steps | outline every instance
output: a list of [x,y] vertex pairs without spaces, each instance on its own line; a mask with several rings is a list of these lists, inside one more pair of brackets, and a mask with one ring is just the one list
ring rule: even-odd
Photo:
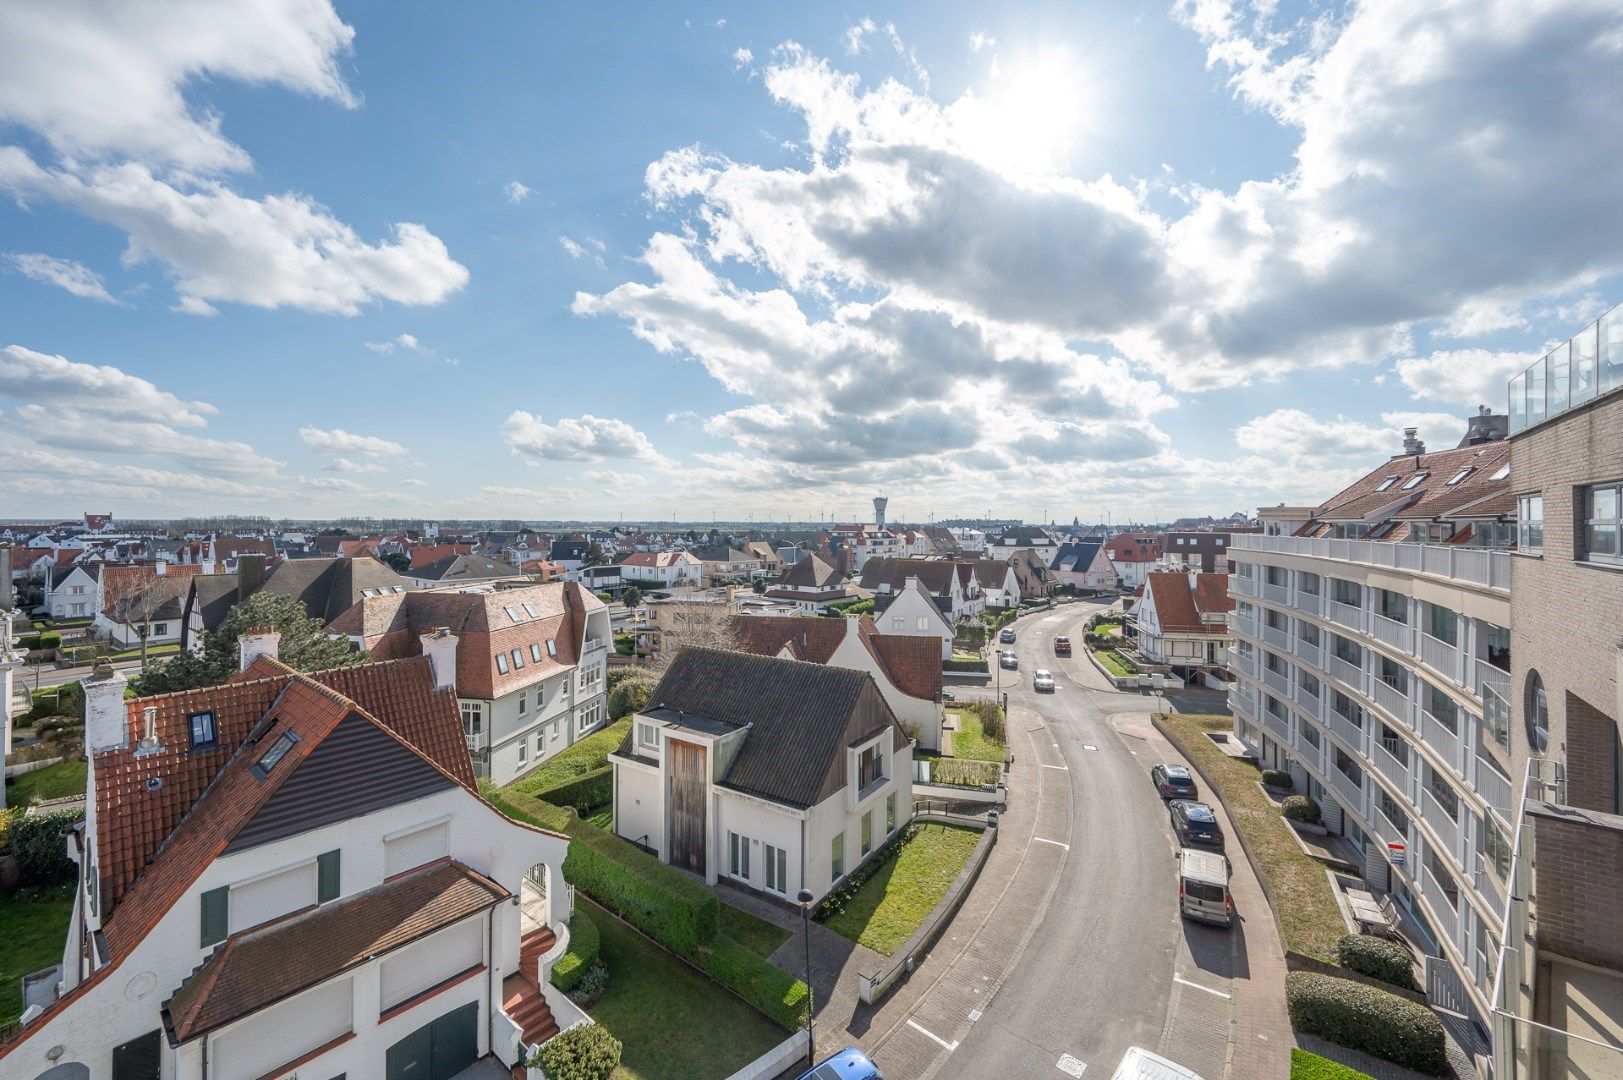
[[522,1040],[527,1047],[536,1047],[558,1033],[558,1026],[536,981],[539,958],[556,944],[555,936],[550,930],[542,929],[525,936],[521,943],[519,972],[508,976],[503,983],[502,1011],[520,1028]]

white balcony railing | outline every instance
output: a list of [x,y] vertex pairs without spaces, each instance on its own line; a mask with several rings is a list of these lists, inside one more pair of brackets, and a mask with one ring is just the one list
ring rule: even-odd
[[1320,698],[1303,684],[1299,683],[1295,688],[1293,697],[1297,704],[1314,716],[1318,716],[1320,708]]
[[1454,815],[1449,814],[1436,797],[1429,789],[1423,789],[1421,797],[1421,814],[1422,818],[1439,839],[1451,862],[1457,865],[1463,865],[1459,854],[1460,838],[1459,827]]
[[1419,654],[1422,661],[1433,670],[1454,682],[1459,682],[1459,651],[1457,647],[1425,633],[1421,633]]
[[1283,651],[1289,651],[1291,642],[1289,633],[1283,628],[1263,624],[1261,628],[1262,638],[1268,644]]
[[1230,595],[1253,597],[1258,595],[1257,585],[1254,579],[1242,577],[1238,575],[1230,575],[1229,584]]
[[1285,716],[1276,714],[1265,708],[1262,717],[1265,728],[1280,741],[1288,744],[1291,735],[1289,721]]
[[1331,620],[1349,628],[1362,632],[1365,627],[1365,613],[1363,608],[1332,600],[1326,604],[1326,613]]
[[1460,741],[1458,734],[1445,725],[1427,710],[1421,709],[1420,714],[1421,720],[1420,733],[1422,740],[1432,747],[1451,767],[1457,773],[1462,772],[1459,761]]
[[1361,692],[1363,685],[1363,673],[1362,668],[1334,654],[1326,654],[1324,671],[1325,670],[1352,688]]
[[1236,551],[1258,551],[1323,558],[1371,566],[1408,570],[1508,592],[1510,580],[1510,556],[1502,551],[1462,548],[1450,545],[1426,545],[1343,539],[1273,536],[1238,532],[1230,538],[1230,548]]
[[1294,606],[1300,610],[1315,615],[1322,615],[1324,608],[1324,597],[1320,594],[1298,590],[1295,601]]
[[1479,753],[1473,760],[1472,785],[1489,807],[1497,811],[1502,820],[1509,822],[1513,805],[1513,787],[1511,781],[1505,777]]
[[1258,637],[1257,623],[1254,619],[1230,613],[1228,617],[1228,621],[1231,632],[1254,639]]
[[1322,648],[1299,637],[1293,643],[1293,652],[1301,659],[1316,667],[1322,667],[1323,655]]
[[1423,896],[1438,923],[1437,928],[1450,944],[1457,948],[1459,921],[1456,900],[1451,899],[1433,874],[1429,866],[1421,870]]
[[1485,659],[1477,658],[1471,663],[1471,687],[1480,696],[1485,696],[1489,686],[1496,690],[1501,698],[1508,701],[1509,695],[1510,673],[1489,663]]
[[1291,695],[1291,691],[1288,677],[1285,673],[1263,668],[1263,681],[1266,686],[1280,695],[1288,699]]
[[1325,717],[1330,731],[1361,756],[1364,751],[1364,730],[1358,725],[1332,709],[1327,711]]
[[1377,807],[1369,816],[1376,833],[1383,842],[1390,843],[1401,843],[1407,848],[1409,840],[1406,830],[1400,829],[1386,817],[1385,813]]
[[1406,799],[1410,791],[1410,772],[1408,766],[1391,753],[1381,742],[1377,741],[1372,750],[1372,760],[1380,773],[1396,786]]
[[1371,616],[1371,627],[1373,634],[1377,639],[1406,653],[1413,653],[1414,630],[1405,623],[1399,622],[1382,615],[1376,614]]
[[1272,584],[1264,582],[1261,587],[1261,595],[1263,599],[1276,604],[1284,605],[1289,603],[1289,594],[1287,586]]
[[1411,723],[1409,698],[1406,690],[1401,690],[1380,677],[1371,681],[1373,697],[1376,703],[1407,726]]
[[1229,704],[1231,712],[1252,720],[1257,719],[1258,710],[1255,695],[1249,688],[1236,683],[1229,691]]
[[1361,781],[1355,781],[1333,766],[1328,771],[1332,788],[1342,799],[1346,807],[1363,818],[1363,786]]

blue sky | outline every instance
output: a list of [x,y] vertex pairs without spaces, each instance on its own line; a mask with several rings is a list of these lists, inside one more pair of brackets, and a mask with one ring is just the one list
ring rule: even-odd
[[1503,377],[1623,297],[1623,215],[1616,213],[1623,12],[1604,2],[1268,3],[945,5],[822,9],[626,6],[612,17],[576,6],[286,3],[38,6],[0,1],[0,454],[0,516],[219,512],[571,518],[854,516],[873,493],[889,494],[893,516],[1162,517],[1320,498],[1397,447],[1406,423],[1448,446],[1478,401],[1503,409]]

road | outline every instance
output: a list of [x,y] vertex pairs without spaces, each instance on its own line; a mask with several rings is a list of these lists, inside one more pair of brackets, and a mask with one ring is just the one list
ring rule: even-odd
[[[1144,1046],[1180,1062],[1210,1080],[1225,1077],[1230,1033],[1231,979],[1237,957],[1243,956],[1243,928],[1227,931],[1184,923],[1177,915],[1174,844],[1164,806],[1149,781],[1148,770],[1160,756],[1142,716],[1158,704],[1140,694],[1114,691],[1083,655],[1082,624],[1098,605],[1073,605],[1016,623],[1020,671],[1004,672],[1013,725],[1027,724],[1042,775],[1043,818],[1053,835],[1038,833],[1037,842],[1068,846],[1047,908],[1027,914],[1040,921],[1006,978],[955,1045],[941,1053],[923,1076],[962,1077],[1080,1075],[1108,1077],[1130,1045]],[[1038,667],[1055,672],[1058,689],[1052,694],[1031,691],[1031,677]],[[1055,658],[1051,641],[1062,632],[1076,643],[1072,659]],[[1011,731],[1011,744],[1022,745],[1021,731]],[[1068,813],[1054,814],[1049,803],[1063,804]],[[891,1075],[882,1046],[877,1061]]]

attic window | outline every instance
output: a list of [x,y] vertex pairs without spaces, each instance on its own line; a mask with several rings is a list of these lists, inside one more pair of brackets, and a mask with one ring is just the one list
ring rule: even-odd
[[1399,479],[1395,476],[1386,476],[1374,490],[1377,492],[1382,492],[1387,490]]
[[362,592],[363,597],[368,598],[374,597],[376,594],[375,590],[371,589],[363,589]]
[[517,608],[508,605],[504,610],[513,623],[520,623],[522,619]]
[[526,613],[532,618],[540,618],[540,613],[533,603],[526,602],[522,606]]
[[541,662],[542,658],[540,645],[532,642],[529,647],[532,660],[537,663]]
[[548,639],[546,643],[546,649],[549,657],[556,657],[557,653],[556,641],[552,639]]
[[494,657],[495,663],[498,673],[503,675],[507,674],[509,670],[507,657],[505,653],[497,653]]
[[521,649],[513,649],[511,652],[513,666],[515,670],[522,669],[524,665],[523,655]]
[[293,732],[284,732],[277,739],[257,760],[254,767],[256,772],[264,779],[299,739]]
[[211,710],[189,715],[188,722],[191,748],[195,749],[213,746],[217,740],[214,715]]
[[1424,481],[1430,474],[1426,472],[1419,472],[1406,481],[1402,486],[1401,490],[1412,490]]
[[1490,477],[1490,481],[1499,481],[1507,478],[1510,473],[1510,463],[1506,462]]
[[1474,466],[1468,466],[1457,472],[1447,483],[1449,487],[1458,484],[1471,474],[1475,468]]

